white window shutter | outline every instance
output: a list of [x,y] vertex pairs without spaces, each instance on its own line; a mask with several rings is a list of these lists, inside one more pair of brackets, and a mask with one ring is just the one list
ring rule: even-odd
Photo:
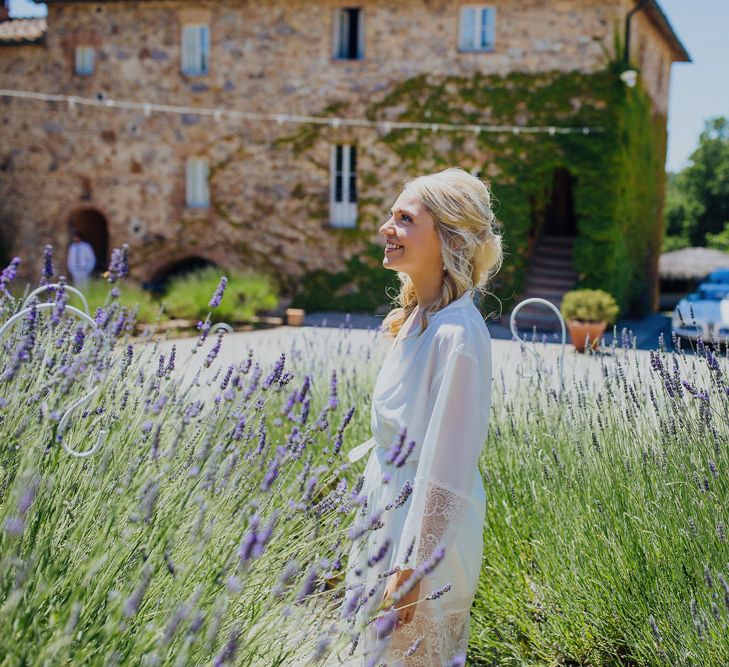
[[494,48],[495,26],[495,12],[494,8],[488,7],[484,7],[481,11],[481,42],[480,46],[484,49],[490,50]]
[[209,38],[209,29],[207,25],[202,25],[199,30],[199,69],[200,73],[207,74],[208,72],[210,43]]
[[75,50],[75,73],[82,75],[91,75],[94,71],[94,58],[95,52],[93,47],[85,46],[77,46]]
[[182,71],[186,74],[203,74],[207,73],[208,54],[209,47],[208,30],[207,26],[193,25],[183,26],[182,39]]
[[198,187],[199,191],[198,200],[198,206],[205,207],[209,206],[210,199],[209,192],[209,173],[207,161],[203,160],[198,160]]
[[330,224],[335,227],[355,227],[357,218],[357,206],[356,175],[354,167],[356,168],[356,147],[348,145],[335,145],[331,147],[330,160]]
[[209,168],[206,160],[199,158],[189,158],[186,163],[186,205],[190,208],[204,208],[209,206],[210,197],[209,186]]
[[460,22],[459,48],[462,50],[474,50],[476,46],[475,36],[477,27],[476,7],[464,7],[461,9]]

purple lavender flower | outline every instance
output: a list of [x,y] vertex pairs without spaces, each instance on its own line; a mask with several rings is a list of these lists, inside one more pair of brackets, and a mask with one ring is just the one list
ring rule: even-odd
[[413,488],[409,480],[406,480],[400,492],[396,498],[393,502],[386,505],[386,510],[389,510],[393,508],[398,508],[402,506],[407,500],[413,492]]
[[153,426],[153,422],[149,420],[147,420],[142,424],[141,429],[142,433],[146,435],[147,434],[151,431]]
[[311,401],[308,397],[303,404],[302,412],[300,418],[300,422],[302,425],[307,423],[311,405]]
[[221,348],[224,332],[222,331],[218,333],[215,344],[208,354],[204,363],[204,367],[209,367],[213,363],[217,356]]
[[240,626],[234,626],[229,635],[228,639],[218,655],[216,657],[213,663],[213,667],[221,667],[225,665],[233,663],[238,646],[238,642],[241,632]]
[[55,292],[51,317],[51,321],[54,325],[58,325],[60,323],[64,313],[68,297],[66,293],[64,279],[60,278],[60,287],[55,290]]
[[225,391],[228,386],[234,369],[234,365],[230,364],[228,368],[224,377],[220,384],[221,391]]
[[393,608],[381,615],[374,621],[374,625],[377,638],[381,640],[389,636],[394,629],[398,619],[398,613],[396,609]]
[[304,377],[302,385],[297,397],[297,402],[302,403],[308,392],[310,388],[311,384],[311,376],[307,374]]
[[267,471],[262,482],[260,487],[262,491],[268,491],[278,476],[279,472],[279,460],[276,458],[274,458]]
[[414,448],[416,444],[414,440],[409,441],[406,449],[400,455],[395,462],[395,466],[398,468],[402,467],[407,461],[407,460]]
[[319,568],[317,564],[313,564],[306,576],[302,585],[296,597],[296,602],[301,603],[313,592],[317,577],[319,573]]
[[85,340],[85,334],[82,326],[79,325],[76,330],[74,336],[72,349],[74,353],[78,353],[82,350]]
[[453,657],[449,663],[448,662],[448,667],[464,667],[466,664],[466,656],[463,652]]
[[283,352],[275,364],[272,371],[264,380],[262,387],[264,390],[269,388],[272,384],[280,379],[283,372],[285,361],[285,355]]
[[140,583],[130,596],[125,601],[123,607],[123,612],[125,617],[129,618],[133,616],[137,613],[151,581],[151,569],[147,566],[144,567],[141,578]]
[[399,456],[406,438],[406,428],[402,427],[398,433],[397,438],[393,443],[386,455],[385,459],[388,464],[392,464]]
[[451,584],[449,583],[429,594],[424,598],[427,600],[435,600],[441,597],[451,589]]
[[404,657],[409,657],[413,655],[417,651],[423,640],[423,637],[421,636],[403,653]]
[[111,284],[123,278],[128,274],[128,245],[124,244],[121,249],[115,247],[112,251],[108,272],[108,280]]
[[40,284],[45,285],[49,283],[54,274],[52,261],[53,257],[53,249],[51,245],[44,245],[43,266]]
[[225,290],[227,285],[227,279],[224,275],[220,280],[219,284],[216,289],[209,303],[209,307],[213,309],[217,308],[220,304]]
[[117,338],[122,334],[127,327],[127,318],[125,312],[121,312],[119,316],[115,322],[111,330],[112,335]]
[[328,405],[328,409],[333,411],[337,408],[339,403],[338,399],[337,376],[336,370],[333,370],[330,382],[329,400]]
[[233,439],[237,441],[241,440],[242,436],[243,436],[246,424],[246,418],[243,414],[238,421],[235,427],[232,435]]
[[372,567],[383,559],[387,553],[390,547],[391,542],[387,538],[377,551],[368,558],[368,567]]
[[170,353],[166,370],[166,374],[169,375],[175,369],[176,353],[176,345],[173,343]]
[[10,284],[14,281],[17,275],[18,267],[21,261],[19,257],[14,257],[6,268],[0,274],[0,291],[5,295],[10,295],[9,288]]

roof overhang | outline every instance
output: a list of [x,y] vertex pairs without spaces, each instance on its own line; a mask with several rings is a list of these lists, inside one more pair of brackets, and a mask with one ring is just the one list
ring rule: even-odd
[[674,62],[691,62],[690,56],[675,32],[672,27],[668,19],[656,0],[648,0],[643,10],[651,21],[662,34],[674,54]]

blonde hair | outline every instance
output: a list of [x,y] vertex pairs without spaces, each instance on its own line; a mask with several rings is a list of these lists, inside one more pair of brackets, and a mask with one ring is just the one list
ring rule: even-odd
[[[449,168],[439,172],[414,178],[405,184],[404,189],[413,194],[425,207],[433,218],[440,241],[444,270],[440,294],[436,301],[423,310],[421,317],[421,332],[426,329],[429,315],[443,308],[470,289],[482,294],[488,294],[487,285],[500,268],[503,260],[502,239],[495,229],[496,222],[492,207],[492,197],[488,185],[483,181],[460,168]],[[400,291],[394,300],[396,307],[388,313],[381,327],[387,335],[395,337],[417,305],[417,298],[413,283],[407,274],[399,271]]]

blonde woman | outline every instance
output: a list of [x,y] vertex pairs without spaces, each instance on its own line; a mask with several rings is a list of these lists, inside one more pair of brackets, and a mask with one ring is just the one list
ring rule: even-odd
[[384,319],[383,330],[393,340],[373,389],[371,417],[372,439],[349,452],[350,462],[369,454],[361,494],[367,498],[353,529],[343,615],[354,620],[370,619],[383,601],[391,611],[368,625],[355,642],[354,656],[364,664],[431,666],[457,664],[465,658],[469,629],[469,613],[479,577],[486,498],[477,463],[487,432],[491,400],[491,359],[489,331],[473,299],[477,292],[483,292],[502,262],[501,237],[497,234],[488,185],[461,169],[453,168],[409,180],[392,207],[389,219],[379,228],[386,241],[383,266],[397,272],[401,283],[397,306]]

